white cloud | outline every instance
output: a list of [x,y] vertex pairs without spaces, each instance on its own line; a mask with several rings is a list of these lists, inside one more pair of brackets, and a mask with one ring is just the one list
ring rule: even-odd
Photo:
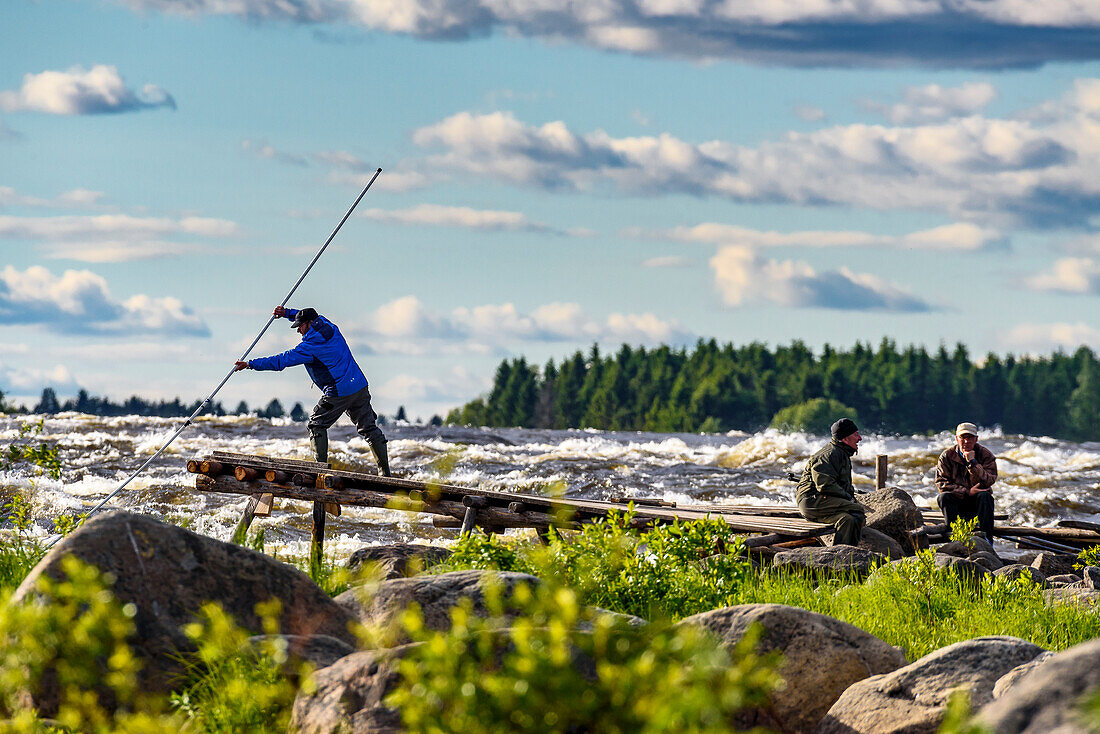
[[956,223],[900,235],[877,235],[865,232],[836,230],[780,232],[756,230],[739,226],[714,223],[702,223],[694,226],[681,226],[664,230],[627,229],[622,233],[626,236],[699,243],[730,244],[759,248],[772,247],[862,247],[956,251],[973,251],[1003,247],[1006,243],[1005,237],[997,230],[968,223]]
[[368,209],[363,212],[362,216],[385,223],[463,228],[496,231],[533,231],[546,232],[552,230],[548,226],[530,220],[524,214],[517,212],[489,210],[477,210],[472,208],[423,204],[411,208],[396,210]]
[[956,87],[946,87],[936,84],[907,88],[903,94],[903,101],[890,105],[874,101],[864,102],[867,108],[880,113],[894,124],[924,123],[971,115],[981,112],[997,95],[996,87],[986,82],[969,82]]
[[159,10],[189,14],[231,15],[246,19],[345,25],[427,39],[451,41],[483,37],[496,31],[513,36],[540,38],[552,43],[566,41],[600,49],[647,55],[682,57],[699,60],[734,59],[759,63],[886,66],[911,65],[992,68],[1032,66],[1055,60],[1096,59],[1096,35],[1086,32],[1100,25],[1100,8],[1081,0],[1051,0],[1041,3],[1008,0],[817,0],[710,2],[699,0],[604,0],[600,2],[480,0],[179,0],[116,0],[137,10]]
[[441,376],[428,378],[405,374],[398,375],[387,380],[376,393],[391,404],[434,404],[453,405],[467,401],[473,396],[486,391],[491,387],[491,380],[485,375],[475,376],[461,366],[456,366]]
[[1084,344],[1093,348],[1100,347],[1100,330],[1082,322],[1075,323],[1022,323],[1000,334],[999,341],[1003,348],[1034,353],[1048,353],[1054,349],[1061,348],[1071,351]]
[[258,158],[274,160],[291,165],[300,166],[308,166],[310,161],[304,156],[293,154],[278,150],[273,146],[264,142],[247,139],[243,139],[241,145],[241,149],[246,152]]
[[1100,294],[1100,262],[1091,258],[1063,258],[1056,261],[1049,270],[1034,275],[1024,280],[1026,285],[1030,290],[1082,294]]
[[211,333],[205,323],[179,300],[171,297],[154,298],[144,295],[136,295],[121,303],[112,296],[104,279],[91,271],[67,270],[59,277],[39,265],[20,272],[10,265],[0,271],[0,320],[9,325],[41,325],[57,332],[122,336],[151,333],[206,337]]
[[52,386],[58,391],[63,393],[78,390],[78,385],[67,368],[59,364],[51,368],[31,367],[10,364],[0,361],[0,391],[9,395],[17,394],[22,395],[38,392],[45,386]]
[[752,248],[741,246],[728,246],[720,249],[710,262],[715,274],[715,283],[725,304],[731,306],[767,302],[789,307],[815,307],[846,310],[908,312],[920,312],[934,310],[932,306],[908,292],[869,274],[855,273],[845,268],[835,271],[818,272],[804,262],[763,259]]
[[237,235],[239,231],[237,224],[228,220],[197,217],[183,217],[178,219],[137,217],[117,213],[92,216],[18,217],[0,215],[0,239],[19,239],[33,242],[51,257],[71,259],[87,262],[122,262],[134,260],[178,256],[184,254],[206,251],[206,247],[199,243],[163,239],[169,237],[220,239]]
[[6,186],[0,186],[0,207],[57,208],[81,208],[94,206],[100,202],[104,196],[102,192],[92,191],[84,189],[76,189],[65,192],[52,199],[30,196],[19,193],[16,189]]
[[659,256],[644,260],[641,266],[649,268],[673,268],[686,267],[692,264],[690,258],[679,256]]
[[825,119],[826,115],[825,111],[818,107],[806,105],[800,105],[795,108],[795,114],[802,120],[808,122],[817,122]]
[[513,303],[493,304],[455,308],[447,315],[427,308],[414,296],[406,296],[384,305],[371,314],[366,323],[347,329],[349,336],[379,352],[414,355],[469,352],[483,354],[499,352],[508,345],[518,342],[572,342],[689,343],[695,336],[674,320],[663,320],[653,314],[612,314],[602,321],[591,317],[577,303],[553,303],[541,305],[529,312],[522,312]]
[[31,111],[60,115],[76,115],[125,112],[158,107],[177,108],[171,95],[156,85],[145,85],[139,94],[127,87],[115,66],[95,65],[89,71],[77,66],[65,71],[45,71],[38,74],[25,74],[21,88],[17,91],[0,91],[0,108],[8,112]]
[[516,185],[580,192],[609,189],[624,195],[686,194],[718,197],[738,202],[852,206],[878,210],[909,209],[934,211],[959,219],[1062,227],[1086,224],[1100,206],[1100,182],[1093,173],[1100,165],[1100,106],[1096,102],[1100,80],[1081,80],[1058,106],[1059,118],[1048,122],[967,117],[935,124],[901,127],[859,124],[795,133],[748,148],[721,141],[690,143],[666,134],[616,139],[601,130],[579,135],[559,121],[531,127],[504,111],[487,114],[459,113],[412,133],[415,144],[438,151],[402,164],[411,170],[431,170],[433,176],[480,176]]

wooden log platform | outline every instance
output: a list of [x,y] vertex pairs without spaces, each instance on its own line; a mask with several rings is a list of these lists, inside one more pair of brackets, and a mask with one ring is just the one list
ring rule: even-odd
[[[738,504],[680,505],[669,501],[613,495],[610,501],[523,494],[373,475],[368,473],[337,470],[327,463],[217,451],[187,461],[187,471],[197,474],[196,488],[203,491],[243,495],[251,498],[233,537],[243,539],[253,516],[270,514],[275,498],[314,502],[313,557],[320,559],[326,512],[339,517],[341,505],[392,509],[432,514],[436,527],[454,527],[465,533],[477,527],[489,532],[501,532],[508,528],[533,528],[542,535],[551,527],[571,529],[606,518],[613,511],[625,512],[633,504],[633,526],[642,527],[711,517],[721,519],[735,532],[757,535],[746,540],[748,548],[779,547],[793,542],[816,543],[821,536],[833,534],[833,526],[804,520],[795,507]],[[1035,528],[995,525],[994,535],[1031,547],[1068,553],[1100,542],[1100,524],[1064,520],[1059,528]],[[943,542],[949,534],[938,508],[921,507],[926,527],[916,531],[932,542]],[[995,515],[997,521],[1008,519],[1004,513]]]

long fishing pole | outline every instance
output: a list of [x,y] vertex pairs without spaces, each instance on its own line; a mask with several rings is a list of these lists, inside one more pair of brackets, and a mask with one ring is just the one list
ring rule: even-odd
[[[83,517],[88,518],[97,512],[109,501],[117,495],[134,479],[138,476],[166,449],[170,446],[205,408],[236,371],[235,365],[215,388],[166,442],[131,475],[113,491],[86,513]],[[284,307],[315,265],[382,171],[379,167],[356,199],[279,305]],[[239,361],[245,361],[248,355],[257,344],[277,317],[273,314],[241,356]],[[55,535],[47,539],[45,548],[49,549],[61,539],[62,535]]]

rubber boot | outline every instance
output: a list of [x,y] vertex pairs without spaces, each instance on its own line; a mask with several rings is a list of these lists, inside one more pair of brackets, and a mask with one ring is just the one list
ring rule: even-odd
[[385,440],[372,442],[369,444],[378,464],[381,475],[388,477],[392,476],[390,470],[388,459],[387,444]]
[[320,432],[311,432],[310,437],[310,442],[316,458],[317,462],[327,463],[328,445],[328,441],[327,430]]

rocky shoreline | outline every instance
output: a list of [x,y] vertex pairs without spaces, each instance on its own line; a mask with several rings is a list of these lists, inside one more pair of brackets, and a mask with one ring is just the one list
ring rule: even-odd
[[[419,603],[427,629],[448,629],[451,608],[462,599],[470,600],[474,614],[487,614],[483,596],[488,573],[508,592],[519,584],[540,585],[540,579],[526,574],[473,571],[407,575],[446,557],[445,549],[412,545],[363,548],[349,559],[349,565],[379,562],[386,578],[368,593],[356,587],[331,599],[306,574],[265,555],[136,514],[117,512],[94,518],[51,550],[13,594],[10,604],[36,597],[36,581],[43,575],[62,578],[61,558],[72,555],[111,575],[115,597],[136,607],[134,652],[143,662],[139,683],[145,691],[167,691],[180,674],[180,652],[194,649],[183,630],[206,602],[216,602],[245,629],[262,632],[255,603],[273,597],[283,602],[278,624],[292,658],[315,665],[314,686],[302,689],[293,704],[291,732],[402,732],[399,715],[382,701],[398,681],[397,662],[409,652],[407,640],[396,639],[386,648],[363,650],[353,628],[391,626],[411,601]],[[965,691],[978,722],[995,732],[1086,732],[1075,702],[1100,684],[1100,638],[1055,653],[1014,637],[982,637],[948,645],[909,663],[902,650],[846,622],[800,608],[775,604],[747,604],[695,614],[676,623],[705,629],[731,650],[751,627],[760,630],[759,652],[782,654],[779,672],[784,682],[768,704],[741,711],[737,727],[763,726],[778,731],[830,734],[935,732],[942,722],[952,693]],[[903,544],[920,515],[905,492],[884,490],[867,496],[870,529],[860,547],[797,548],[757,560],[778,568],[825,577],[831,573],[855,583],[881,572],[882,564],[909,564]],[[1022,563],[1005,563],[988,543],[976,538],[970,544],[950,543],[937,547],[933,563],[976,585],[984,576],[1027,577],[1043,586],[1047,602],[1094,606],[1100,596],[1100,568],[1072,569],[1073,557],[1040,552]],[[58,707],[57,694],[46,686],[29,703],[47,717]]]

